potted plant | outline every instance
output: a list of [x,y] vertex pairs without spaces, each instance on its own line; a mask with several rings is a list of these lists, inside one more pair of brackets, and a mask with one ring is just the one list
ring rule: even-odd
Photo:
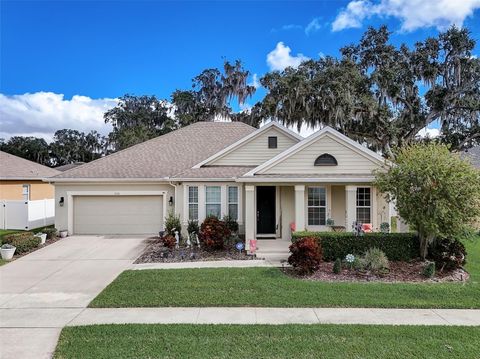
[[41,238],[40,239],[40,245],[44,245],[46,241],[47,237],[47,234],[45,233],[40,232],[36,234],[35,233],[35,237]]
[[64,238],[68,236],[68,231],[66,230],[60,230],[59,233],[61,238]]
[[10,244],[4,244],[0,247],[0,251],[2,259],[7,260],[11,260],[17,248]]

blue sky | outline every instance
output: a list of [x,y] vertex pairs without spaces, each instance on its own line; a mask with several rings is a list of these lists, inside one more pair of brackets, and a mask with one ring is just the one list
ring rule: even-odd
[[[368,26],[377,26],[386,23],[393,32],[392,42],[412,44],[453,23],[466,25],[477,40],[480,36],[479,0],[462,0],[466,3],[458,6],[459,0],[422,1],[404,0],[405,4],[399,7],[389,0],[355,1],[238,2],[230,1],[217,2],[109,1],[56,1],[1,1],[1,72],[0,95],[0,137],[7,137],[13,134],[36,134],[47,136],[53,130],[65,126],[100,129],[102,109],[112,107],[115,98],[124,94],[153,94],[166,99],[176,89],[188,89],[191,85],[191,79],[205,68],[221,66],[224,59],[232,60],[241,59],[248,70],[259,77],[270,69],[296,63],[303,57],[318,58],[319,54],[337,55],[341,46],[357,41]],[[420,4],[440,2],[428,12],[421,13]],[[252,103],[261,98],[263,91],[259,90]],[[272,61],[267,62],[267,57],[273,50]]]

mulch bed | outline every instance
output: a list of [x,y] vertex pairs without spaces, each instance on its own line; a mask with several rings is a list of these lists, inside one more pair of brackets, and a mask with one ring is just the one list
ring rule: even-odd
[[470,274],[462,269],[446,272],[437,272],[434,278],[425,278],[422,274],[424,263],[420,261],[404,262],[398,262],[390,261],[390,270],[386,273],[379,274],[366,271],[351,270],[343,267],[341,273],[337,274],[333,273],[333,262],[322,262],[319,269],[311,275],[300,276],[291,268],[284,268],[286,274],[307,280],[331,282],[345,281],[364,282],[432,282],[464,282],[468,280]]
[[245,251],[240,252],[235,248],[226,248],[223,250],[209,251],[193,246],[190,248],[183,248],[170,250],[164,246],[159,237],[152,237],[147,239],[149,244],[141,255],[137,259],[134,263],[136,264],[143,263],[162,263],[185,262],[211,261],[228,260],[250,260],[257,259],[255,256],[247,255]]

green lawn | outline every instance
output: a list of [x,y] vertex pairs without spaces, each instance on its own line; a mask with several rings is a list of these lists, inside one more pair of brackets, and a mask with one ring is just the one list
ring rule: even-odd
[[104,325],[64,328],[61,334],[54,358],[225,358],[231,359],[240,358],[431,358],[478,358],[478,349],[480,345],[480,327],[400,326],[322,325],[153,325],[130,325]]
[[200,306],[205,307],[224,306],[239,307],[244,306],[267,307],[377,307],[400,308],[480,308],[480,240],[467,243],[469,261],[467,268],[471,274],[471,281],[465,284],[457,283],[428,283],[416,284],[392,283],[318,282],[301,280],[286,276],[277,268],[234,268],[125,271],[90,303],[90,307],[163,307]]

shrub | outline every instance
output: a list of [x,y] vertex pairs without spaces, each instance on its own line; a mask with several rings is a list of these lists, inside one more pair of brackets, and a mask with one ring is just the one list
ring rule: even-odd
[[41,229],[41,232],[47,234],[47,239],[51,239],[56,237],[58,232],[56,228],[54,227],[46,227]]
[[224,216],[222,220],[224,221],[228,229],[233,233],[238,233],[239,227],[237,220],[230,216]]
[[291,253],[288,259],[288,263],[292,265],[296,270],[303,274],[311,273],[319,268],[320,263],[322,259],[322,249],[318,242],[315,238],[311,237],[302,238],[302,239],[291,244],[289,248]]
[[18,232],[20,233],[15,233],[4,236],[3,243],[11,244],[16,247],[16,254],[21,254],[32,250],[38,247],[41,241],[40,237],[35,237],[32,232]]
[[173,236],[176,234],[173,232],[178,231],[180,234],[182,228],[181,224],[180,217],[175,215],[174,211],[170,211],[165,219],[165,233]]
[[383,233],[389,233],[390,231],[390,226],[388,222],[382,222],[380,225],[380,231]]
[[436,268],[439,268],[440,272],[444,270],[451,270],[462,267],[466,262],[466,250],[464,246],[460,241],[445,238],[433,242],[429,249],[429,258],[436,263]]
[[166,234],[161,240],[164,246],[171,250],[172,249],[174,248],[176,244],[176,240],[175,237],[169,234]]
[[384,252],[379,249],[374,247],[367,250],[364,256],[363,255],[364,268],[368,270],[375,271],[380,271],[389,268],[389,264],[388,259]]
[[435,262],[433,262],[427,261],[424,267],[423,266],[423,270],[422,274],[426,277],[429,278],[433,278],[435,274]]
[[305,237],[315,237],[323,249],[323,259],[327,261],[333,261],[337,258],[345,258],[346,255],[352,253],[364,253],[370,248],[374,247],[383,251],[390,260],[399,261],[407,261],[418,257],[418,237],[412,233],[367,233],[362,236],[356,236],[352,233],[346,232],[294,232],[292,235],[292,241],[296,241]]
[[188,234],[196,233],[198,236],[199,230],[199,228],[198,221],[194,220],[190,220],[188,221],[187,230]]
[[214,216],[208,216],[200,226],[199,240],[202,242],[206,249],[223,249],[225,241],[231,234],[230,230],[225,223]]
[[342,270],[342,262],[340,258],[337,258],[334,263],[333,269],[333,273],[338,274],[340,274]]

